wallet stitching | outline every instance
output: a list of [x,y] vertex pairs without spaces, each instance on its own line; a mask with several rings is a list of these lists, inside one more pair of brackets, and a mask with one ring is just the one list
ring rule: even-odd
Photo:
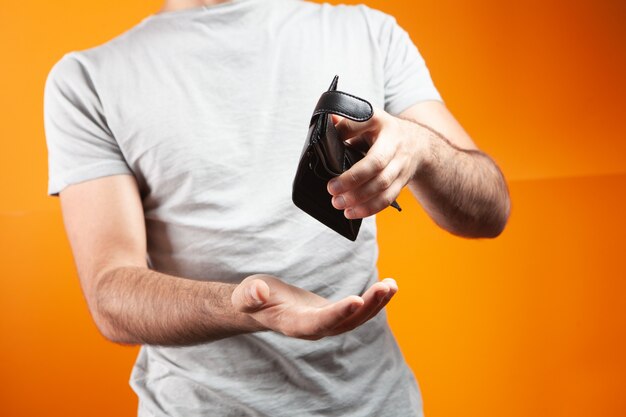
[[331,113],[340,115],[356,121],[365,121],[369,120],[372,116],[371,115],[363,118],[354,116],[343,112],[332,109],[318,109],[315,114],[326,113]]
[[324,112],[328,112],[341,115],[342,116],[347,117],[356,121],[366,121],[370,119],[373,115],[373,109],[372,105],[368,101],[348,93],[343,92],[335,90],[331,92],[334,94],[339,94],[350,97],[365,104],[369,107],[369,115],[365,117],[356,117],[343,112],[332,109],[317,109],[314,111],[314,115],[319,114]]
[[373,109],[371,103],[370,103],[366,100],[348,93],[341,91],[336,91],[336,90],[331,93],[335,94],[339,94],[347,96],[353,98],[366,104],[370,108],[370,112],[373,112]]

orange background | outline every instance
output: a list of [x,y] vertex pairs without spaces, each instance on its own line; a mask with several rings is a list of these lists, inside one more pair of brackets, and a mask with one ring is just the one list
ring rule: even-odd
[[[422,387],[427,417],[472,416],[626,416],[626,256],[624,206],[626,202],[626,5],[622,0],[540,1],[369,1],[365,3],[394,15],[419,47],[448,106],[481,148],[494,157],[508,178],[514,202],[508,229],[497,240],[468,240],[456,238],[437,228],[407,193],[400,197],[404,213],[386,212],[379,216],[382,275],[397,278],[401,292],[388,308],[392,328]],[[160,0],[112,0],[106,1],[22,2],[6,0],[0,10],[0,51],[2,58],[0,85],[0,275],[0,355],[3,386],[0,392],[0,416],[130,416],[136,412],[136,400],[127,383],[137,349],[109,344],[96,332],[83,301],[61,219],[58,200],[46,196],[47,165],[42,116],[42,97],[45,78],[52,65],[67,51],[87,48],[107,41],[160,8]]]

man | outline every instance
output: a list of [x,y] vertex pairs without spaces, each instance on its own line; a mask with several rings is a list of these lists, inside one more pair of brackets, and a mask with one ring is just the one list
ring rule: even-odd
[[[117,343],[142,345],[130,382],[139,396],[139,416],[421,416],[420,391],[390,332],[383,309],[398,289],[394,279],[378,280],[374,215],[388,206],[406,185],[440,227],[465,237],[494,237],[501,233],[509,214],[508,190],[499,169],[475,144],[444,106],[418,50],[392,17],[364,6],[327,6],[299,0],[257,0],[215,1],[167,0],[162,10],[105,44],[64,55],[51,70],[45,88],[45,124],[49,153],[49,195],[59,195],[65,223],[85,296],[96,325],[105,337]],[[358,240],[352,243],[297,209],[291,201],[291,185],[315,102],[336,73],[340,76],[340,89],[370,100],[375,105],[375,117],[363,124],[335,118],[342,139],[366,141],[372,146],[363,160],[327,185],[335,206],[349,218],[364,218]]]

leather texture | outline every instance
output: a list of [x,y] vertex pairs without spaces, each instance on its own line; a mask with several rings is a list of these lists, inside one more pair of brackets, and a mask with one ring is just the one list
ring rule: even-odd
[[[336,114],[358,122],[368,121],[373,115],[373,108],[368,101],[350,94],[336,90],[339,76],[335,76],[328,90],[321,95],[311,118],[307,136],[293,184],[292,199],[295,205],[319,221],[352,241],[356,240],[362,221],[361,219],[347,219],[344,215],[342,210],[335,209],[332,205],[331,200],[332,196],[327,192],[327,184],[329,180],[341,174],[365,156],[365,152],[345,145],[343,141],[339,136],[332,121],[331,114]],[[401,210],[395,201],[392,206]]]
[[320,115],[327,113],[334,113],[358,122],[368,121],[373,115],[373,109],[370,103],[358,97],[339,91],[327,91],[322,94],[316,106],[313,116]]

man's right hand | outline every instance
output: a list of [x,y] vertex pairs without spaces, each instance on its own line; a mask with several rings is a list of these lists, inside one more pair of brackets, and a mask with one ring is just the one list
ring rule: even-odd
[[313,340],[351,330],[365,322],[379,312],[397,290],[395,282],[390,279],[376,283],[361,296],[353,295],[336,302],[331,302],[310,292],[287,284],[270,275],[255,275],[247,278],[238,285],[216,281],[203,281],[174,276],[149,269],[146,262],[146,234],[142,203],[135,178],[130,175],[115,175],[95,179],[67,186],[60,194],[64,220],[85,296],[96,325],[106,338],[117,343],[177,346],[198,344],[245,333],[266,330],[273,330],[289,336]]
[[309,291],[290,285],[271,275],[259,274],[245,278],[233,291],[231,300],[236,310],[248,314],[267,329],[282,333],[287,336],[311,340],[315,340],[349,331],[361,325],[376,315],[389,301],[398,290],[395,280],[388,278],[374,284],[361,296],[352,295],[335,302],[332,302]]

